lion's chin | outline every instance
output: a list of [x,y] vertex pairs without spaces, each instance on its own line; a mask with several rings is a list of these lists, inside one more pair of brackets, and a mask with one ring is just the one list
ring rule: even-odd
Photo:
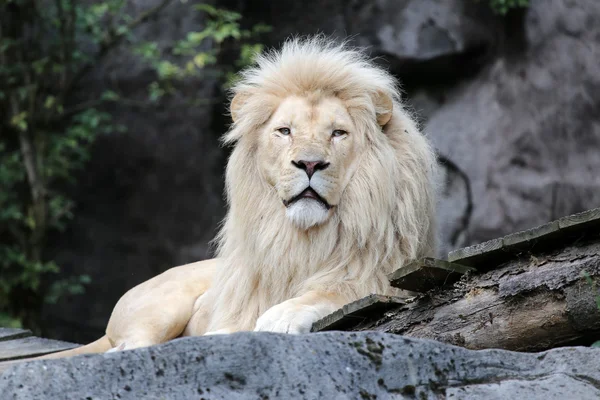
[[286,209],[286,215],[294,225],[301,229],[306,230],[314,226],[322,224],[329,218],[329,211],[325,204],[317,200],[310,198],[302,198],[289,205]]

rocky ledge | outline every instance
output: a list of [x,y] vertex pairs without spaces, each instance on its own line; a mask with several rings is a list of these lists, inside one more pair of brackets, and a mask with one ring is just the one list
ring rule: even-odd
[[372,332],[356,333],[331,332],[295,336],[264,333],[242,333],[231,335],[179,339],[163,345],[111,354],[78,356],[68,359],[35,361],[14,366],[0,376],[0,391],[3,400],[14,399],[246,399],[495,399],[519,398],[531,400],[572,399],[600,399],[600,350],[580,347],[560,348],[541,353],[519,353],[501,350],[486,350],[474,351],[433,341]]

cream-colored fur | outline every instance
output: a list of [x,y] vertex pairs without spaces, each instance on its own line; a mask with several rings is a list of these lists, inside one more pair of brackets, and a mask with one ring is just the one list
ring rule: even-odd
[[[217,240],[219,258],[172,269],[134,288],[123,296],[115,308],[108,325],[105,349],[126,349],[160,343],[181,335],[198,335],[251,330],[296,333],[309,332],[313,323],[345,304],[372,293],[393,293],[385,275],[415,258],[433,254],[434,190],[435,159],[430,146],[402,105],[396,82],[390,74],[367,59],[362,52],[317,37],[286,42],[282,50],[260,56],[255,67],[246,70],[234,88],[231,109],[234,125],[224,137],[224,143],[234,146],[226,171],[226,191],[229,210]],[[309,186],[314,190],[310,196],[293,200]]]

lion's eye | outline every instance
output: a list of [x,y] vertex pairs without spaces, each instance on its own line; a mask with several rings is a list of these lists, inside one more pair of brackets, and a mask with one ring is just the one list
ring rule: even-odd
[[347,134],[347,132],[343,130],[335,130],[332,132],[332,136],[335,137],[339,137],[343,136]]
[[291,132],[289,128],[286,128],[285,127],[277,129],[281,134],[286,136],[291,134]]

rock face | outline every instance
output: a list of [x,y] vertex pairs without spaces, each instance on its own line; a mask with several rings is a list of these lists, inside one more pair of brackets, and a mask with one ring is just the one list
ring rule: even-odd
[[[531,0],[528,8],[511,12],[505,19],[492,14],[487,1],[459,0],[344,0],[270,1],[218,0],[216,5],[237,9],[244,15],[244,23],[264,22],[274,27],[267,44],[276,46],[289,35],[322,32],[343,37],[353,35],[356,44],[369,47],[373,55],[383,55],[382,63],[399,77],[407,91],[407,101],[423,119],[423,127],[440,153],[444,171],[439,209],[440,256],[453,249],[532,227],[568,214],[600,206],[600,68],[600,3],[596,0]],[[225,151],[218,146],[218,136],[225,131],[227,123],[217,82],[211,79],[187,84],[183,92],[194,98],[217,98],[217,105],[183,109],[174,98],[157,109],[119,109],[117,120],[130,128],[127,133],[101,139],[93,152],[91,163],[74,195],[78,203],[76,219],[66,234],[54,239],[52,257],[69,272],[88,273],[94,278],[85,299],[71,298],[47,309],[46,320],[55,328],[45,334],[83,343],[99,337],[117,298],[129,288],[171,266],[211,256],[208,243],[225,211],[222,196]],[[151,72],[122,54],[109,59],[96,73],[88,88],[97,89],[109,81],[116,81],[131,97],[141,96],[152,77]],[[200,27],[204,21],[192,15],[183,2],[174,2],[160,19],[151,22],[139,36],[168,47],[174,39]],[[134,1],[132,7],[145,8],[152,2]]]
[[[550,3],[533,0],[531,7],[523,17],[523,30],[512,39],[520,44],[511,44],[471,80],[458,85],[448,92],[445,103],[429,117],[425,130],[440,152],[455,162],[468,176],[472,188],[473,216],[464,238],[464,243],[478,242],[541,224],[553,219],[600,205],[600,175],[596,173],[600,167],[598,152],[600,148],[600,70],[596,61],[600,51],[600,3],[593,1],[554,1]],[[456,202],[448,201],[441,209],[452,208]]]
[[599,350],[587,348],[563,348],[535,354],[516,353],[499,350],[472,351],[432,341],[405,338],[395,335],[371,333],[346,333],[337,332],[294,336],[278,334],[252,333],[180,339],[163,345],[112,354],[81,356],[68,359],[32,362],[15,366],[0,375],[0,390],[3,399],[137,399],[360,399],[496,399],[519,398],[534,400],[572,399],[591,400],[600,398],[600,371]]

